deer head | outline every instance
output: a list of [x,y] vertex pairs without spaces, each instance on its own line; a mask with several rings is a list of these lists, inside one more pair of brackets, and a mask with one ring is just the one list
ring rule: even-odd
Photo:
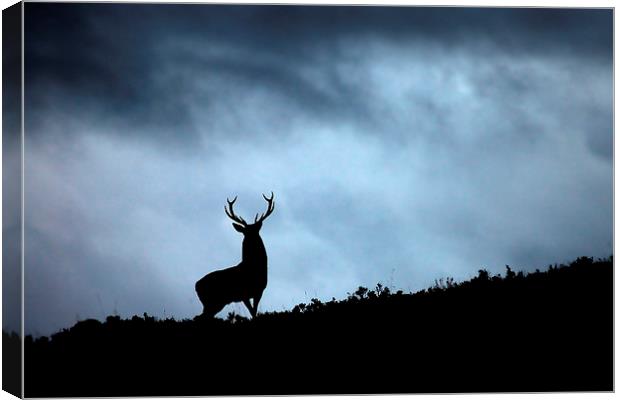
[[262,226],[262,222],[273,212],[275,205],[273,201],[274,196],[272,191],[271,198],[267,198],[263,193],[263,198],[268,202],[267,211],[259,216],[259,214],[257,213],[253,224],[248,224],[245,220],[234,213],[233,206],[237,199],[236,195],[232,201],[227,199],[228,207],[224,207],[225,212],[228,217],[234,221],[232,224],[235,230],[245,235],[253,235],[258,233]]
[[[263,197],[268,203],[266,212],[262,214],[256,214],[253,224],[248,224],[243,218],[235,214],[233,207],[237,197],[232,200],[227,200],[228,205],[224,207],[226,215],[233,221],[233,228],[244,235],[242,246],[242,260],[237,266],[209,273],[196,283],[196,292],[204,307],[202,315],[213,316],[229,303],[243,301],[253,317],[256,315],[259,301],[267,284],[267,254],[262,240],[259,234],[263,221],[273,212],[275,204],[273,200],[274,196],[272,191],[270,199],[263,194]],[[253,298],[253,305],[249,302]]]

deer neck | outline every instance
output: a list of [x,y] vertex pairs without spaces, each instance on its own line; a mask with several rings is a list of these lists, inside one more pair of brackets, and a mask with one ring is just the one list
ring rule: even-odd
[[267,263],[267,256],[265,248],[262,240],[259,236],[251,238],[244,238],[242,246],[242,263],[248,265],[264,266],[266,269]]

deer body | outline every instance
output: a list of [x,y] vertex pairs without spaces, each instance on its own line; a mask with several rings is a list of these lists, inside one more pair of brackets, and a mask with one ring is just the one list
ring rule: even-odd
[[[247,224],[242,218],[235,215],[233,209],[233,205],[236,200],[228,201],[229,210],[225,208],[226,214],[234,221],[233,227],[245,236],[242,245],[242,260],[238,265],[209,273],[196,282],[195,288],[198,296],[203,306],[203,316],[212,317],[228,304],[234,302],[243,302],[251,313],[252,317],[256,316],[258,305],[267,284],[267,253],[263,242],[259,234],[263,222],[271,213],[274,207],[272,194],[271,198],[263,197],[269,202],[267,212],[260,217],[256,216],[254,224]],[[252,298],[253,304],[249,303]]]

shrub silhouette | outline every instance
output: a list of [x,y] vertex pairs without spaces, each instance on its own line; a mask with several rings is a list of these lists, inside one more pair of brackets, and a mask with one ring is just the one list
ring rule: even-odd
[[344,299],[322,302],[317,299],[296,305],[291,311],[261,313],[251,320],[230,312],[226,319],[189,320],[159,319],[145,314],[127,319],[109,315],[104,322],[88,319],[47,337],[25,339],[25,393],[27,397],[78,396],[255,395],[377,393],[565,391],[613,391],[613,260],[581,257],[567,265],[551,266],[546,272],[516,273],[507,265],[505,276],[492,276],[482,268],[472,280],[458,283],[451,278],[441,279],[431,288],[414,293],[394,292],[380,283],[373,289],[360,287]]

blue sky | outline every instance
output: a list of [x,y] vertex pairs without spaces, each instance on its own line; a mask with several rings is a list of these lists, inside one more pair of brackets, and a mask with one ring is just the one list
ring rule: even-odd
[[[188,319],[202,311],[193,284],[207,272],[234,265],[240,260],[242,238],[222,211],[227,197],[238,196],[236,211],[247,219],[266,208],[261,193],[275,192],[276,208],[261,230],[269,257],[269,283],[258,311],[282,310],[312,299],[342,298],[360,286],[374,287],[377,282],[408,291],[426,288],[439,278],[469,279],[481,268],[503,274],[506,265],[527,271],[584,255],[605,257],[612,253],[612,14],[610,10],[162,5],[26,4],[25,281],[26,333],[48,334],[86,318],[148,314]],[[228,306],[221,315],[231,311],[247,314],[242,304]]]

